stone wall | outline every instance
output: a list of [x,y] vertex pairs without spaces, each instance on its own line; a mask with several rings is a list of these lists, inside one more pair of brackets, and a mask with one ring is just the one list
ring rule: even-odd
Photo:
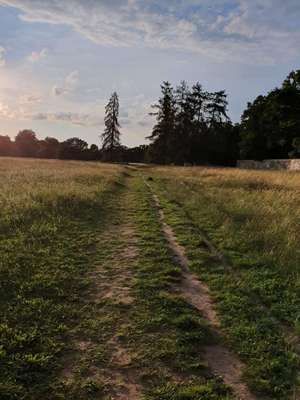
[[236,163],[238,168],[247,169],[261,169],[284,170],[289,170],[300,171],[300,159],[271,159],[267,160],[260,161],[250,160],[240,160]]

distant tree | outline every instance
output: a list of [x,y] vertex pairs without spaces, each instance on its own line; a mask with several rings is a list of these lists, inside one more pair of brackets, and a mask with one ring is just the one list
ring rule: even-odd
[[227,113],[227,108],[228,104],[227,97],[225,91],[221,91],[209,94],[208,98],[209,100],[207,106],[206,104],[206,109],[209,115],[209,122],[211,125],[220,123],[229,121],[229,119]]
[[60,142],[55,138],[50,137],[46,137],[45,140],[43,140],[39,141],[38,146],[38,151],[37,155],[41,158],[52,159],[58,158],[59,154],[60,146]]
[[102,151],[105,155],[107,160],[113,161],[116,154],[116,151],[120,145],[120,125],[118,121],[119,113],[119,101],[118,96],[116,92],[114,92],[111,97],[105,109],[105,129],[101,136],[102,142]]
[[38,149],[38,140],[35,133],[31,130],[24,130],[19,132],[15,139],[15,145],[17,150],[17,154],[23,157],[36,157]]
[[300,136],[300,70],[291,72],[280,88],[275,89],[265,96],[258,96],[253,103],[248,103],[248,106],[242,116],[240,127],[240,134],[241,138],[240,147],[240,152],[241,158],[255,159],[278,158],[299,157],[298,146],[298,139]]
[[206,107],[207,102],[209,98],[209,93],[203,90],[202,85],[198,82],[194,85],[193,85],[191,94],[190,98],[191,106],[192,106],[194,119],[198,125],[204,123],[206,119],[205,117]]
[[90,149],[91,152],[97,152],[99,150],[97,145],[95,144],[91,144]]
[[190,159],[192,140],[194,132],[194,120],[195,112],[192,94],[186,82],[182,81],[179,86],[176,87],[175,94],[176,109],[175,120],[175,132],[170,138],[170,142],[169,150],[173,163],[178,164],[182,164],[189,161]]
[[173,88],[170,83],[166,81],[161,86],[161,96],[157,104],[156,104],[151,107],[157,111],[150,113],[156,117],[157,122],[154,127],[152,133],[148,138],[154,144],[151,148],[153,152],[154,161],[162,163],[167,163],[172,162],[173,135],[175,134],[175,126],[176,104]]
[[0,135],[0,156],[10,156],[14,155],[14,144],[11,140],[10,137],[6,135],[7,136]]
[[192,127],[187,130],[191,131],[190,136],[189,148],[190,146],[189,160],[187,161],[194,163],[204,162],[208,162],[209,158],[207,143],[209,138],[208,129],[207,109],[207,105],[209,98],[210,94],[204,90],[201,84],[198,82],[193,85],[190,96],[190,102],[192,110],[191,123],[192,121]]
[[291,72],[283,83],[283,89],[289,88],[291,87],[299,91],[300,89],[300,70],[296,70]]
[[157,111],[151,114],[156,116],[157,121],[149,138],[152,142],[147,150],[146,157],[153,162],[182,164],[186,162],[191,163],[213,163],[231,165],[235,163],[237,155],[237,131],[232,125],[227,114],[228,101],[225,91],[209,93],[202,89],[202,85],[198,82],[190,89],[184,80],[174,91],[169,82],[164,82],[161,88],[162,94],[157,104],[153,106]]
[[59,158],[63,159],[82,160],[88,159],[88,143],[86,142],[81,139],[75,137],[67,140],[61,143],[60,148],[59,154]]
[[100,158],[100,152],[98,146],[95,144],[91,144],[90,148],[88,150],[88,159],[91,160],[99,160]]
[[137,163],[141,163],[145,162],[146,158],[146,154],[148,147],[147,145],[141,145],[136,147],[130,148],[125,148],[123,154],[123,161],[126,162]]

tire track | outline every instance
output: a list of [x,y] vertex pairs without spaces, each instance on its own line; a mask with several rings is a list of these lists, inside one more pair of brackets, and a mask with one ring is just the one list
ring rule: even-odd
[[[182,270],[182,282],[176,288],[186,300],[190,304],[198,310],[208,322],[213,332],[220,337],[220,323],[214,308],[214,304],[209,292],[208,287],[198,279],[195,275],[191,273],[188,267],[188,258],[186,257],[184,248],[179,244],[173,230],[165,221],[165,217],[158,196],[152,190],[151,186],[146,182],[145,183],[152,194],[155,205],[158,210],[163,232],[169,247],[173,254],[175,260],[180,266]],[[204,347],[204,358],[213,372],[217,375],[221,376],[225,384],[231,387],[234,393],[239,400],[256,400],[256,398],[250,391],[242,379],[242,373],[245,366],[228,348],[221,344],[210,346]]]

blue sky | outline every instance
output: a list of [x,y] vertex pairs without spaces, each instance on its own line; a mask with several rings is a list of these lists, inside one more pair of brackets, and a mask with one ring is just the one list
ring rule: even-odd
[[163,80],[169,80],[175,85],[184,79],[191,84],[199,80],[208,91],[226,89],[229,96],[229,113],[233,121],[238,121],[248,101],[280,84],[291,69],[300,68],[300,0],[50,0],[0,0],[0,132],[14,137],[20,129],[33,128],[39,137],[54,136],[62,140],[74,136],[80,137],[91,143],[99,143],[99,136],[103,129],[104,107],[112,91],[116,90],[119,94],[121,106],[120,113],[123,143],[130,146],[144,143],[151,130],[154,120],[148,116],[151,104],[159,97],[160,85]]

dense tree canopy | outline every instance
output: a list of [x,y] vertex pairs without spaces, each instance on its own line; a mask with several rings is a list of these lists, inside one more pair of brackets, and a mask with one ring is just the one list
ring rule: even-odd
[[280,88],[275,89],[265,96],[258,96],[253,103],[249,103],[247,109],[243,114],[240,126],[240,133],[241,139],[240,146],[242,158],[256,159],[300,157],[300,70],[291,72]]
[[156,124],[149,138],[152,143],[149,150],[149,157],[153,162],[182,164],[185,163],[221,163],[230,164],[235,162],[237,154],[237,138],[236,131],[233,127],[227,115],[227,97],[225,92],[221,91],[213,93],[206,92],[198,82],[190,89],[184,81],[174,90],[169,82],[164,82],[161,87],[161,96],[157,104],[152,107],[157,111],[151,114],[156,116]]
[[9,136],[0,135],[0,156],[9,156],[14,155],[14,144],[11,140]]
[[17,154],[21,154],[24,157],[34,157],[37,155],[38,147],[38,140],[35,133],[31,130],[24,130],[20,132],[16,136],[15,140],[15,144],[17,152]]

